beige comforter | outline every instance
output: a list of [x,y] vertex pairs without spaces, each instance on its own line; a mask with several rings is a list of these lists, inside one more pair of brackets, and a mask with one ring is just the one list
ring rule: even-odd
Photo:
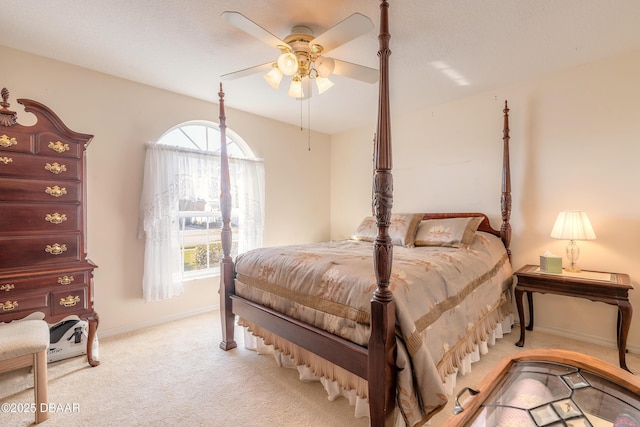
[[[461,360],[472,351],[475,344],[486,338],[498,321],[512,309],[506,293],[510,287],[512,271],[503,245],[496,236],[478,232],[469,248],[395,247],[390,285],[396,303],[398,344],[398,404],[408,425],[420,425],[445,404],[447,399],[442,387],[443,376],[454,372]],[[368,344],[371,297],[377,285],[372,261],[372,243],[350,240],[324,243],[258,249],[239,255],[236,262],[236,293],[244,297],[364,346]],[[333,371],[319,373],[331,377]],[[358,390],[359,394],[365,394],[367,388]],[[254,329],[260,336],[260,327]],[[281,348],[285,353],[291,349]]]

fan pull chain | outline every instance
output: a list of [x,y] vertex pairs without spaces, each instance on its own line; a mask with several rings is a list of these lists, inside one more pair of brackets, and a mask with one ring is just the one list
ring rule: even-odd
[[300,131],[303,131],[303,98],[300,98]]
[[[308,98],[308,121],[307,119],[308,124],[307,128],[308,132],[308,151],[311,151],[311,138],[310,115],[310,108],[311,92],[312,88],[310,79],[306,79],[308,80],[307,90]],[[304,131],[303,124],[304,121],[303,116],[303,104],[304,98],[300,98],[300,131]]]
[[[308,151],[311,151],[311,135],[310,114],[311,109],[310,106],[311,100],[311,96],[309,96],[308,101]],[[311,91],[311,85],[309,82],[309,91]],[[309,95],[311,95],[311,92],[309,92]]]

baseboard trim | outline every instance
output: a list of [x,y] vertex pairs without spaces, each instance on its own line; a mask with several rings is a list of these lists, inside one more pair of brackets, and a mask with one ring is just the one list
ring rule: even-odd
[[214,311],[219,310],[219,305],[215,305],[179,313],[169,316],[157,318],[149,321],[130,324],[121,327],[105,329],[98,328],[98,332],[99,338],[105,338],[128,333],[133,332],[138,330],[163,324],[190,317],[201,314],[209,313]]
[[[154,319],[150,321],[126,325],[122,327],[106,329],[103,330],[98,328],[99,337],[105,338],[132,332],[138,330],[163,324],[182,319],[219,310],[219,305],[205,307],[203,308],[183,312],[169,316]],[[605,339],[598,336],[576,332],[567,333],[567,330],[550,327],[544,327],[536,326],[535,330],[571,339],[578,340],[611,348],[617,348],[617,342],[613,339]],[[640,346],[627,343],[627,352],[640,354]],[[513,325],[512,330],[519,327],[517,320]]]
[[[550,327],[544,327],[536,326],[534,330],[572,339],[578,340],[611,348],[617,348],[617,341],[613,339],[606,339],[599,336],[577,332],[569,332],[565,329],[561,329]],[[631,353],[640,353],[640,346],[627,344],[627,351]]]

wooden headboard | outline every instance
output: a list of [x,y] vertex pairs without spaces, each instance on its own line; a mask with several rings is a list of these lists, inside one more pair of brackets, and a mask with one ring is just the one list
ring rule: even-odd
[[493,228],[490,223],[489,219],[486,214],[480,213],[465,212],[463,213],[425,213],[423,216],[423,220],[434,219],[452,218],[469,217],[482,217],[483,219],[478,228],[478,231],[486,232],[492,234],[496,236],[501,237],[501,232]]

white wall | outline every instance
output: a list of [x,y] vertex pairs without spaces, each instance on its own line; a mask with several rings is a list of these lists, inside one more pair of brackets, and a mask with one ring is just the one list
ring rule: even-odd
[[[502,111],[504,100],[508,98],[510,110],[513,211],[511,221],[513,229],[512,247],[514,268],[538,263],[539,255],[548,249],[564,257],[566,242],[551,239],[549,235],[558,212],[565,209],[583,209],[588,213],[598,238],[594,241],[579,242],[582,251],[579,263],[583,268],[628,273],[637,289],[630,293],[631,304],[640,309],[640,248],[640,102],[640,51],[635,51],[428,109],[403,117],[392,117],[394,193],[394,211],[482,211],[488,213],[495,228],[500,227],[500,207],[502,148]],[[331,203],[332,239],[349,237],[363,216],[370,214],[372,151],[371,139],[376,125],[372,122],[371,126],[332,136],[331,163]],[[616,308],[603,304],[557,296],[535,294],[536,328],[608,345],[615,346]],[[632,321],[628,345],[633,351],[640,351],[640,319],[637,315]]]
[[[17,102],[17,98],[33,99],[47,105],[74,131],[96,135],[88,148],[88,255],[99,267],[95,273],[95,308],[100,317],[99,335],[104,336],[170,320],[218,306],[218,278],[188,282],[183,296],[171,300],[143,304],[141,285],[144,248],[143,241],[137,239],[138,211],[144,164],[144,142],[157,140],[168,128],[185,121],[202,119],[217,122],[219,113],[218,105],[187,97],[0,46],[3,68],[0,86],[9,88],[11,108],[18,113],[19,123],[28,124],[32,119]],[[328,180],[330,153],[329,136],[312,133],[312,151],[307,151],[307,133],[293,126],[227,108],[227,126],[241,136],[265,163],[266,194],[265,245],[325,240],[329,237],[329,185]],[[219,82],[212,80],[211,91],[217,94]],[[231,99],[234,95],[228,92],[225,99]]]
[[[640,202],[638,195],[640,148],[640,84],[640,51],[622,55],[399,117],[393,116],[394,211],[485,211],[499,227],[503,100],[508,98],[511,110],[511,149],[513,196],[513,266],[535,263],[546,248],[563,255],[566,242],[550,239],[549,233],[559,210],[579,208],[587,210],[599,239],[582,243],[581,265],[586,268],[629,273],[635,284],[639,276]],[[12,106],[22,122],[28,121],[15,98],[31,98],[51,107],[72,130],[96,135],[88,150],[88,250],[90,258],[99,265],[95,278],[95,305],[102,321],[98,332],[105,336],[213,308],[218,303],[217,279],[189,282],[184,296],[168,301],[144,304],[141,298],[143,243],[136,236],[145,142],[157,139],[165,130],[185,120],[202,119],[217,121],[219,106],[0,46],[3,63],[1,86],[10,89]],[[240,134],[266,163],[266,216],[265,245],[270,245],[344,238],[351,234],[363,216],[370,214],[373,120],[370,126],[331,136],[314,133],[311,153],[299,128],[227,108],[227,126]],[[603,304],[536,293],[536,328],[573,336],[613,346],[615,342],[615,308]],[[637,315],[632,321],[628,347],[640,352],[640,322]],[[632,305],[640,308],[640,293],[631,291]],[[217,93],[217,82],[212,81],[212,91]]]

